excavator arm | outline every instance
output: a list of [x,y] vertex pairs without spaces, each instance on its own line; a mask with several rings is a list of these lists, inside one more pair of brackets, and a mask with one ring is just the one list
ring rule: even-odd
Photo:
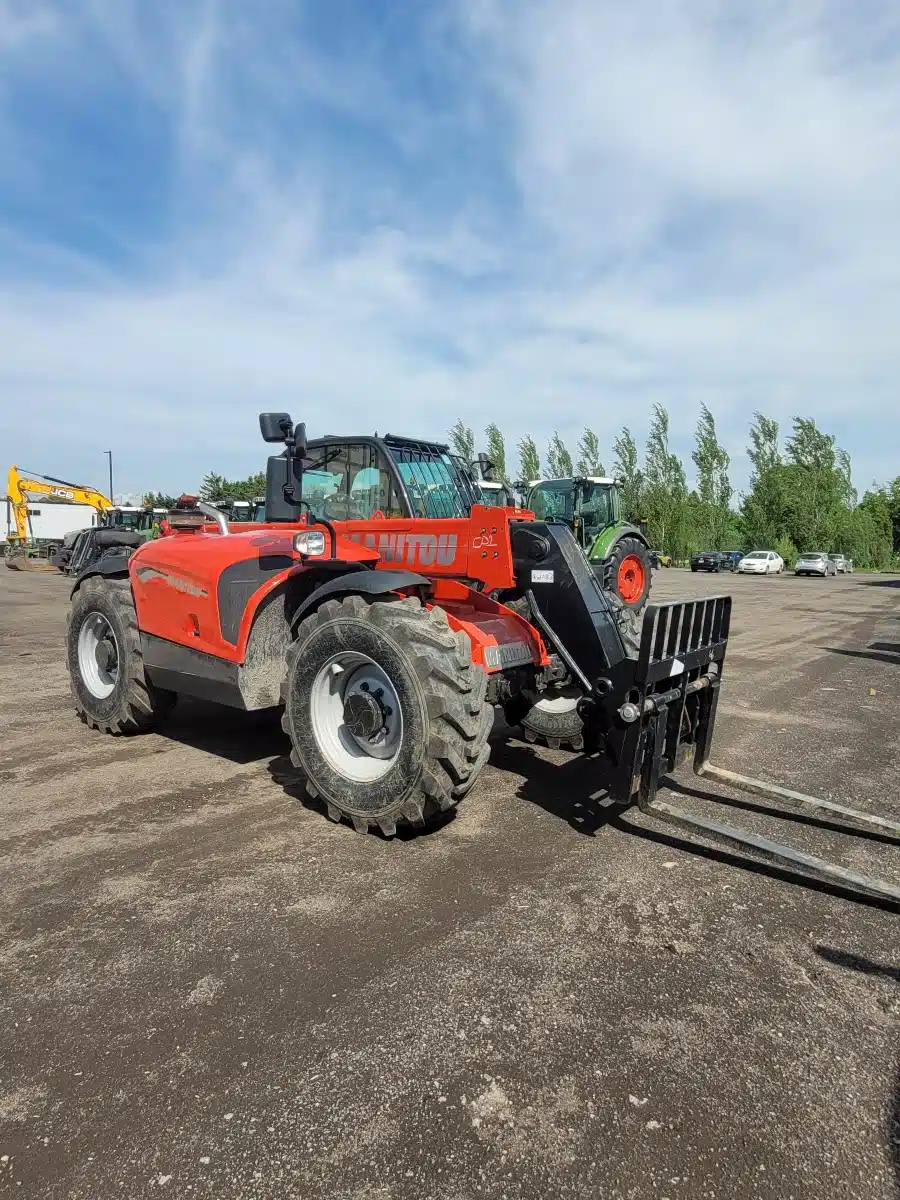
[[27,496],[46,496],[56,500],[90,505],[101,513],[113,507],[112,501],[95,489],[36,473],[29,477],[22,473],[16,465],[9,468],[7,487],[7,493],[12,509],[17,533],[8,540],[24,544],[28,539],[28,523]]

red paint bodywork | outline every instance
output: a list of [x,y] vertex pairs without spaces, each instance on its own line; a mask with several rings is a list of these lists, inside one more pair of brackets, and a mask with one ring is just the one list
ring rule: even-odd
[[[147,633],[232,662],[243,663],[252,624],[261,602],[291,576],[323,562],[320,558],[303,560],[293,550],[292,535],[307,524],[299,521],[296,525],[243,525],[225,537],[207,525],[202,531],[175,533],[144,544],[130,557],[129,568],[140,629]],[[529,623],[509,609],[461,582],[466,579],[480,581],[487,590],[515,587],[509,527],[510,517],[527,520],[532,514],[476,505],[468,518],[428,519],[399,518],[336,522],[335,559],[390,569],[406,568],[433,579],[431,600],[446,610],[452,627],[465,631],[473,643],[473,658],[495,671],[499,667],[485,663],[485,650],[511,642],[528,643],[534,665],[545,665],[549,660],[543,642]],[[250,597],[243,613],[236,645],[221,636],[217,590],[220,577],[228,567],[255,559],[272,561],[273,572]]]

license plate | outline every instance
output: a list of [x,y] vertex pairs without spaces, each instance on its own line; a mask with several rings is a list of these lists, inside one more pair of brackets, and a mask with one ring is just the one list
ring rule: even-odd
[[529,664],[533,662],[532,648],[526,641],[514,641],[486,647],[484,651],[485,666],[490,670],[497,670],[519,665]]

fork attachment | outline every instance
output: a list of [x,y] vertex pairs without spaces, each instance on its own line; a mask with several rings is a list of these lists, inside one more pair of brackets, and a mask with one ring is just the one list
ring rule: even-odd
[[610,792],[612,799],[626,806],[636,803],[640,810],[728,848],[863,895],[900,905],[900,888],[744,830],[702,818],[656,796],[662,778],[692,756],[695,773],[702,778],[763,797],[777,807],[777,815],[840,823],[847,833],[863,831],[884,841],[900,843],[900,823],[755,779],[713,765],[709,760],[730,622],[731,598],[715,597],[704,600],[649,606],[644,619],[640,651],[634,667],[633,685],[606,736],[612,770]]

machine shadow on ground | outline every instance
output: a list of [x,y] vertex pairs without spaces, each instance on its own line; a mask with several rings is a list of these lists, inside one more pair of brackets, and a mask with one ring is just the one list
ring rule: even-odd
[[[635,809],[624,810],[610,802],[604,784],[603,758],[573,754],[563,762],[548,760],[531,745],[517,741],[514,732],[500,721],[491,738],[491,767],[523,778],[515,795],[565,823],[580,836],[594,837],[607,826],[673,849],[861,904],[897,911],[897,906],[745,856],[683,837]],[[326,819],[325,804],[307,794],[302,779],[290,761],[288,740],[280,725],[280,710],[270,709],[251,714],[186,697],[158,730],[162,737],[242,765],[269,760],[266,768],[273,781],[293,800]],[[708,791],[697,784],[667,777],[665,788],[687,799],[767,817],[789,824],[809,826],[869,841],[893,844],[895,839],[872,830],[856,829],[801,813],[788,814],[764,803]],[[400,826],[395,837],[402,842],[429,836],[456,819],[456,808],[424,828]],[[864,654],[835,649],[837,653]],[[373,829],[372,836],[385,836]],[[781,831],[773,834],[780,841]]]
[[[900,967],[876,962],[857,954],[848,952],[829,946],[819,944],[813,947],[815,953],[822,959],[832,965],[872,977],[891,981],[900,988]],[[896,1068],[892,1093],[889,1099],[885,1132],[887,1145],[898,1195],[900,1195],[900,1061]]]
[[667,776],[665,787],[670,791],[686,797],[721,805],[728,808],[784,821],[791,825],[804,826],[850,836],[859,840],[874,842],[894,846],[898,843],[892,835],[867,828],[857,828],[821,817],[797,811],[787,812],[760,801],[719,794],[705,790],[699,786],[679,781]]
[[[493,766],[526,776],[516,792],[518,797],[565,821],[579,834],[592,838],[606,826],[675,850],[858,904],[890,912],[900,912],[900,905],[811,877],[732,851],[705,844],[689,836],[680,836],[656,818],[641,813],[636,807],[624,810],[608,801],[603,786],[602,759],[577,756],[562,764],[543,760],[531,747],[514,743],[494,743],[491,762]],[[895,844],[895,838],[867,830],[860,830],[805,815],[788,814],[767,806],[725,796],[666,777],[665,788],[689,798],[781,819],[792,824],[807,825],[865,840]],[[780,831],[771,835],[781,841]]]
[[866,649],[856,650],[827,646],[820,647],[830,653],[847,657],[871,660],[900,666],[900,643],[873,642]]
[[238,765],[245,765],[284,753],[288,741],[280,726],[280,710],[269,709],[248,713],[226,706],[182,696],[172,712],[158,728],[159,736],[180,744],[218,756]]

